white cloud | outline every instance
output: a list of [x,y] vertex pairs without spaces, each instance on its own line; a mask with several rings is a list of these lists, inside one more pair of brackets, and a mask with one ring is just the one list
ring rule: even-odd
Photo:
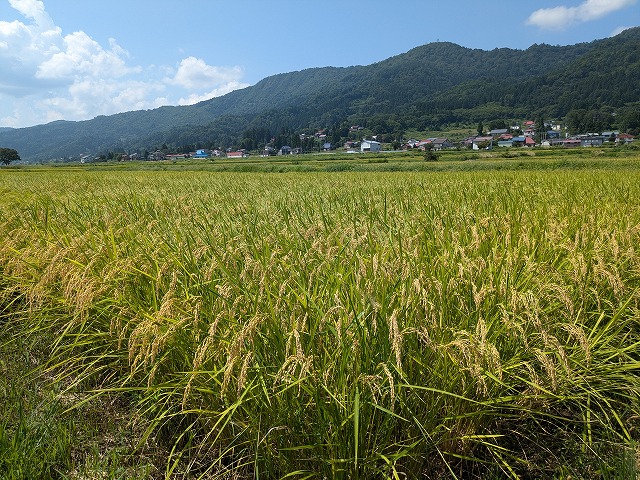
[[616,28],[610,35],[610,37],[613,37],[618,35],[632,27],[623,26]]
[[572,7],[562,6],[540,9],[532,13],[528,19],[526,24],[546,29],[557,30],[561,30],[575,24],[596,20],[616,11],[626,8],[636,3],[637,0],[586,0],[578,6]]
[[39,23],[42,23],[42,21],[49,22],[51,21],[50,17],[46,14],[43,2],[39,0],[9,0],[10,5],[16,10],[28,19],[32,19]]
[[42,0],[8,0],[10,5],[24,17],[24,21],[0,22],[0,109],[5,115],[0,121],[0,126],[25,126],[60,119],[79,120],[126,111],[159,107],[163,105],[190,104],[224,94],[248,84],[242,83],[243,71],[240,66],[222,67],[208,65],[202,58],[186,57],[176,67],[131,65],[129,53],[114,39],[110,39],[105,47],[81,30],[65,35],[46,11]]
[[57,119],[88,118],[98,115],[107,115],[119,112],[158,107],[154,96],[164,92],[164,85],[160,83],[142,82],[133,80],[121,82],[110,79],[101,80],[90,78],[74,82],[69,88],[60,95],[49,97],[39,102],[46,111],[52,112]]
[[20,92],[22,95],[37,84],[33,77],[38,64],[50,56],[58,52],[63,41],[60,30],[47,15],[41,2],[33,0],[10,0],[10,5],[34,22],[27,24],[16,20],[12,22],[0,21],[0,68],[3,72],[3,82],[0,86],[0,93]]
[[111,43],[111,50],[106,50],[84,32],[80,31],[71,34],[64,37],[64,46],[63,51],[54,54],[38,66],[36,77],[44,79],[79,78],[87,77],[102,78],[106,76],[119,77],[137,69],[129,69],[123,57],[127,56],[126,52],[113,41]]
[[192,94],[186,98],[181,98],[177,103],[180,105],[190,105],[213,98],[217,97],[222,96],[232,91],[248,87],[250,84],[232,81],[201,95],[196,94]]
[[241,67],[217,67],[207,65],[205,61],[191,56],[182,60],[179,65],[175,77],[168,82],[190,89],[194,89],[211,88],[211,86],[236,81],[241,78],[243,73]]
[[243,71],[241,67],[219,67],[207,65],[204,60],[193,57],[188,57],[181,61],[173,77],[164,79],[169,84],[179,86],[191,92],[187,97],[180,98],[177,103],[180,105],[188,105],[193,104],[219,96],[221,96],[234,90],[247,87],[249,85],[240,81],[243,75]]

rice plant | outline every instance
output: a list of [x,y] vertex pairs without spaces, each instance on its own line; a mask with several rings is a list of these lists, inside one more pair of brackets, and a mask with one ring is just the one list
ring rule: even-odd
[[204,478],[528,478],[574,476],[602,478],[623,467],[635,475],[634,454],[639,410],[640,230],[640,173],[632,169],[623,171],[539,172],[359,173],[256,174],[189,172],[1,172],[0,187],[10,200],[0,206],[0,266],[6,290],[23,296],[26,307],[20,318],[26,330],[51,332],[55,338],[46,371],[64,392],[77,389],[87,393],[82,402],[105,395],[130,395],[147,428],[140,441],[159,439],[168,446],[165,476]]

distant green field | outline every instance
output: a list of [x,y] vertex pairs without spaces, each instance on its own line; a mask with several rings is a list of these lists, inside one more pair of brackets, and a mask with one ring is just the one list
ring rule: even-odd
[[[0,477],[84,478],[635,478],[640,406],[640,159],[626,151],[601,154],[595,150],[571,155],[545,152],[511,158],[455,152],[429,164],[416,155],[336,156],[233,162],[126,164],[0,170],[0,325],[4,326],[0,400],[9,406],[0,416]],[[19,469],[45,455],[49,469],[19,475]],[[41,425],[48,425],[42,450],[30,440]],[[87,410],[94,419],[95,432],[79,425]],[[37,398],[19,392],[38,389]]]

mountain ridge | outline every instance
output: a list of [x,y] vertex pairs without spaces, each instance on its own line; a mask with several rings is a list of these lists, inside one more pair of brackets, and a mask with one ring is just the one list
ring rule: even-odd
[[636,27],[610,38],[567,46],[535,44],[524,50],[501,48],[490,50],[473,49],[448,42],[429,43],[372,64],[347,67],[318,67],[266,77],[252,86],[189,106],[166,106],[151,110],[130,111],[77,122],[61,121],[19,129],[0,129],[0,145],[17,149],[25,160],[38,161],[109,150],[132,151],[161,145],[186,146],[238,145],[248,129],[262,129],[274,135],[281,131],[328,127],[348,123],[363,123],[375,118],[381,126],[395,121],[392,131],[414,128],[421,129],[458,122],[492,121],[501,118],[541,115],[549,117],[563,117],[575,108],[615,109],[640,100],[640,28]]

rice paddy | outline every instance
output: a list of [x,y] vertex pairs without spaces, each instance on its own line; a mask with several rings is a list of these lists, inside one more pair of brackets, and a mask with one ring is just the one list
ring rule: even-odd
[[[0,322],[22,341],[41,334],[50,339],[45,360],[35,371],[53,388],[65,414],[107,397],[127,400],[128,421],[140,427],[135,447],[144,450],[152,441],[163,445],[162,469],[143,474],[163,478],[635,478],[640,400],[640,170],[626,159],[624,168],[537,171],[365,172],[258,173],[173,171],[0,171]],[[0,434],[0,475],[12,466]],[[19,428],[7,418],[0,430],[9,438]]]

